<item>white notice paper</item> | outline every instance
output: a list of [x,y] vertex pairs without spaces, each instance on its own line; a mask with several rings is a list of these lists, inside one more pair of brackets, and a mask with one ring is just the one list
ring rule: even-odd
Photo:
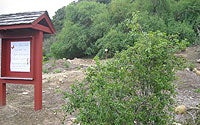
[[15,42],[11,42],[11,47],[10,45],[11,50],[10,63],[10,71],[17,72],[30,72],[30,41],[19,41]]

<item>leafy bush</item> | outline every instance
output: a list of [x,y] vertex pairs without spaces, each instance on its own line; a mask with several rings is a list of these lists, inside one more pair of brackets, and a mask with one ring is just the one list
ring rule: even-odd
[[182,0],[178,2],[176,2],[178,3],[173,5],[174,7],[172,8],[175,8],[174,15],[177,21],[187,21],[191,24],[193,25],[194,23],[200,15],[200,11],[199,7],[200,5],[200,1],[198,0]]
[[65,93],[65,97],[69,100],[63,109],[70,113],[76,112],[77,122],[84,124],[96,125],[97,124],[137,124],[143,125],[152,124],[164,125],[165,124],[170,124],[172,115],[170,114],[173,102],[174,87],[172,83],[174,79],[174,69],[180,61],[173,54],[180,49],[180,42],[183,48],[183,42],[176,41],[172,42],[174,39],[169,40],[168,36],[160,32],[150,32],[148,33],[140,33],[134,47],[130,47],[126,50],[115,55],[114,59],[112,59],[105,64],[100,64],[99,60],[96,61],[97,66],[88,69],[85,81],[74,85],[71,87],[71,91]]
[[142,27],[143,31],[154,31],[158,30],[164,32],[166,31],[167,27],[166,22],[165,24],[165,20],[164,20],[157,15],[149,15],[147,11],[143,12],[140,12],[138,13],[139,19],[138,19],[140,23],[140,24]]
[[168,29],[166,31],[167,33],[173,35],[171,34],[176,34],[178,35],[178,39],[187,39],[189,40],[191,44],[193,44],[196,38],[195,33],[193,29],[192,25],[190,25],[186,22],[178,22],[174,20],[173,22],[173,20],[169,22],[168,25]]
[[190,39],[190,43],[199,43],[198,30],[197,32],[200,19],[200,11],[199,7],[200,5],[200,1],[198,0],[181,0],[176,3],[172,5],[173,10],[172,12],[174,16],[176,22],[182,23],[184,23],[180,25],[179,23],[177,26],[177,23],[172,22],[172,25],[176,26],[172,30],[179,31],[180,35],[181,33],[183,38],[183,36],[186,37],[189,41]]

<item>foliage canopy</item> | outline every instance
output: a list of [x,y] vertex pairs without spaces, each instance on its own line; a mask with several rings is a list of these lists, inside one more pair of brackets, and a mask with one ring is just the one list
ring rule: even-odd
[[59,58],[69,58],[89,56],[93,56],[97,55],[101,58],[105,58],[105,48],[109,50],[108,53],[111,58],[116,52],[121,51],[134,44],[134,40],[128,39],[124,40],[127,36],[130,29],[126,26],[126,21],[132,18],[132,12],[138,12],[138,20],[141,26],[141,29],[145,32],[153,31],[154,32],[158,30],[164,32],[168,35],[178,35],[178,39],[181,40],[187,39],[192,44],[197,44],[199,40],[200,30],[200,9],[199,11],[200,1],[198,0],[79,0],[78,2],[74,2],[67,6],[58,10],[56,14],[53,19],[54,24],[58,32],[55,39],[46,40],[51,44],[51,49],[46,52],[51,52],[54,57]]

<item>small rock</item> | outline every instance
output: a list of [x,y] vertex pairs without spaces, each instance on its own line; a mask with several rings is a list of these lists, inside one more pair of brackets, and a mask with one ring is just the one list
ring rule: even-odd
[[186,113],[186,106],[184,105],[180,105],[175,108],[175,113],[178,114],[182,114]]
[[22,95],[28,95],[28,92],[23,92]]
[[44,81],[43,79],[43,83],[47,83],[49,80],[45,79]]
[[200,63],[200,59],[199,59],[195,62]]
[[185,70],[189,72],[190,70],[191,72],[190,68],[185,68]]
[[173,122],[172,125],[182,125],[182,124],[175,122]]
[[50,87],[48,89],[50,90],[54,89]]
[[193,71],[198,75],[200,75],[200,70],[199,70],[196,68],[195,67]]
[[63,79],[61,77],[59,80],[60,83],[64,83]]
[[76,118],[73,117],[69,119],[72,120],[70,121],[75,122]]

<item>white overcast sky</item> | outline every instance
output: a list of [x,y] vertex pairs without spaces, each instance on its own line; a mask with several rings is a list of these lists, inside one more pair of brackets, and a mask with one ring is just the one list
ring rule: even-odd
[[0,14],[6,14],[22,12],[40,11],[48,11],[50,17],[52,18],[52,17],[58,9],[63,7],[76,0],[0,0]]

